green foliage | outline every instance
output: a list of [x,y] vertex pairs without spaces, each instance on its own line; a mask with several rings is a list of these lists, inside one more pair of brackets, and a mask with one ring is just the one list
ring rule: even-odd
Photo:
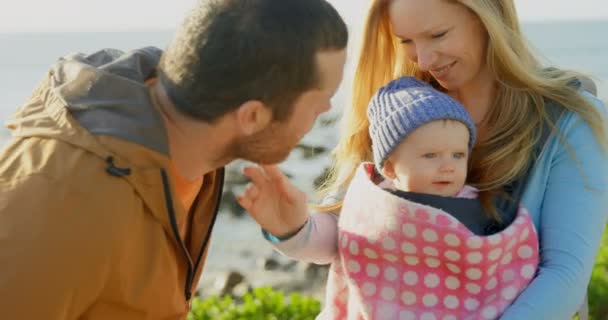
[[608,319],[608,233],[605,231],[602,241],[599,253],[592,273],[590,286],[588,290],[589,300],[589,307],[590,319],[599,320]]
[[269,287],[259,287],[244,296],[242,303],[239,303],[229,296],[220,297],[212,296],[203,300],[196,298],[193,300],[192,309],[186,320],[238,320],[242,319],[261,320],[303,320],[314,319],[320,311],[320,302],[310,297],[306,297],[296,293],[292,293],[286,298],[283,292],[274,290]]

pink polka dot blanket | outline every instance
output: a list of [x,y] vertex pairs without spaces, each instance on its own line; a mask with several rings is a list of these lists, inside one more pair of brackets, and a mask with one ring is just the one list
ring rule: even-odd
[[381,188],[370,179],[370,175],[362,165],[358,170],[346,194],[338,223],[339,233],[339,258],[332,264],[328,281],[326,307],[317,319],[420,319],[424,320],[475,319],[497,319],[534,277],[539,262],[538,237],[531,219],[525,208],[520,206],[515,221],[501,231],[489,236],[479,236],[474,234],[461,223],[445,211],[400,198]]

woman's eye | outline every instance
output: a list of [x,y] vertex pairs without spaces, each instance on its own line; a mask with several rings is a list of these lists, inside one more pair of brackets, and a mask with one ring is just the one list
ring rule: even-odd
[[412,41],[413,40],[407,39],[402,39],[400,40],[401,44],[410,44]]
[[441,38],[447,34],[447,31],[446,31],[432,35],[432,38],[437,39]]

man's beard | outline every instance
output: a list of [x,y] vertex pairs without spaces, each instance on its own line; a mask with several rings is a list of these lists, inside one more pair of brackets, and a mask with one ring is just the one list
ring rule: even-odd
[[263,164],[275,164],[284,161],[298,142],[292,142],[293,138],[289,131],[284,129],[281,124],[274,123],[270,125],[262,131],[252,136],[243,138],[236,141],[233,146],[233,150],[235,157],[256,163]]

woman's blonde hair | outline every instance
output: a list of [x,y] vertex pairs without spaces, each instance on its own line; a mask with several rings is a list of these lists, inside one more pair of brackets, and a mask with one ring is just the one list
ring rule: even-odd
[[[480,198],[493,217],[499,219],[492,202],[493,196],[502,192],[502,188],[525,173],[531,161],[533,148],[540,138],[539,128],[544,124],[555,130],[555,123],[551,120],[545,107],[547,101],[553,101],[576,113],[589,124],[598,140],[603,146],[607,145],[604,126],[598,111],[573,85],[582,75],[576,72],[544,68],[528,47],[521,31],[513,0],[446,0],[466,7],[477,16],[487,31],[488,39],[486,62],[497,81],[497,89],[494,103],[485,119],[488,129],[487,137],[476,146],[472,154],[468,183],[480,189]],[[334,163],[325,182],[320,191],[325,194],[345,189],[352,178],[360,162],[372,160],[371,142],[368,132],[369,123],[366,114],[368,102],[379,88],[394,78],[405,75],[413,76],[433,84],[430,74],[419,71],[415,63],[408,61],[398,38],[393,34],[388,14],[388,5],[391,0],[373,0],[368,12],[358,64],[354,78],[351,107],[344,110],[340,140],[334,152]],[[320,210],[335,210],[340,207],[339,203],[332,206],[321,207]]]

